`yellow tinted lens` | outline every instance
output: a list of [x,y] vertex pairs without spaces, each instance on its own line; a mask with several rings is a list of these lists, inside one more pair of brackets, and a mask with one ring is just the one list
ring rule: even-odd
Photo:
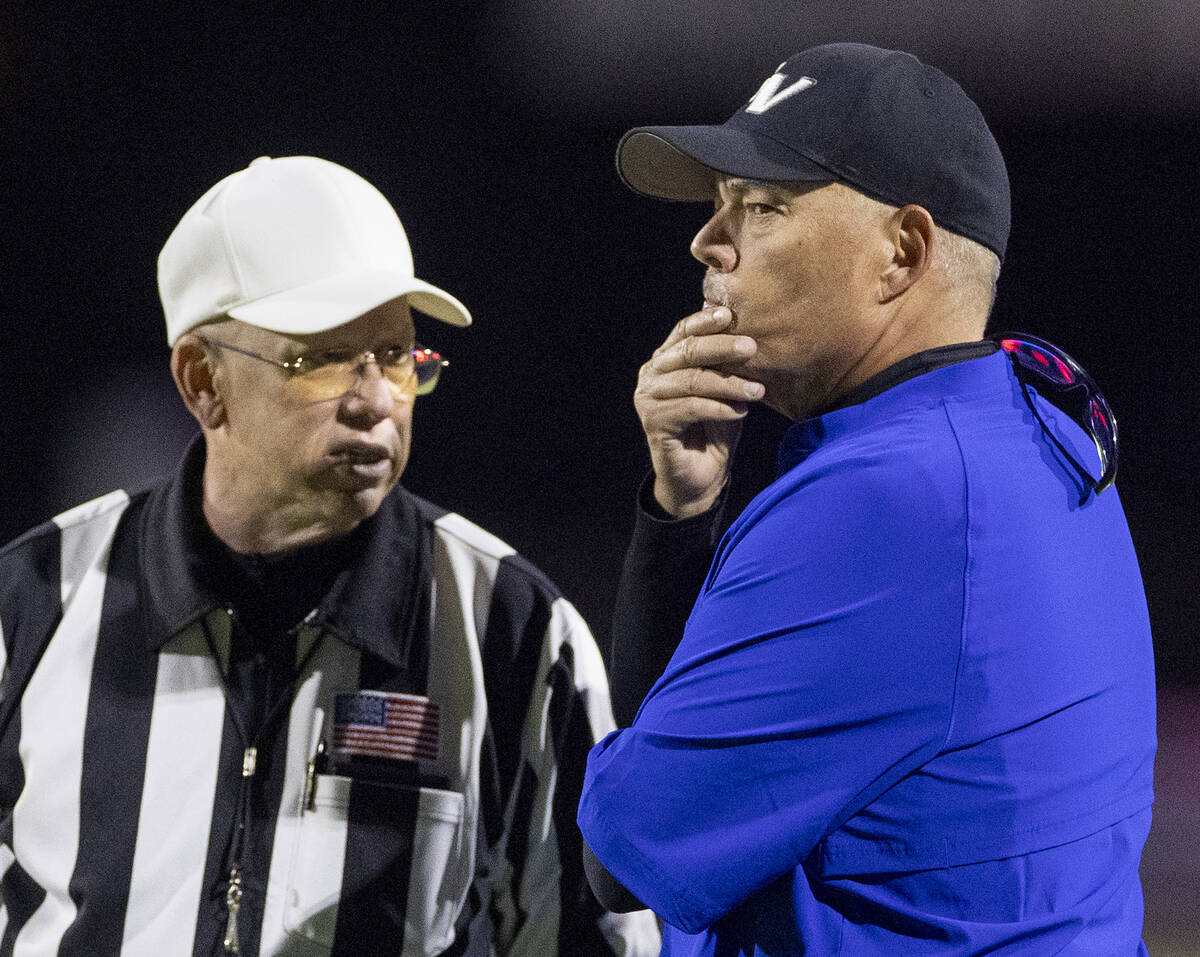
[[416,371],[410,363],[405,365],[389,366],[382,369],[383,373],[396,397],[410,396],[419,392]]
[[315,368],[304,368],[290,379],[290,383],[299,394],[308,399],[319,400],[339,397],[352,390],[356,386],[357,376],[354,361],[324,363]]
[[[290,379],[291,386],[304,398],[310,400],[322,400],[340,397],[355,390],[361,376],[369,374],[361,357],[349,360],[324,362],[314,368],[310,365],[304,366]],[[407,352],[407,361],[376,363],[396,398],[410,397],[419,391],[417,373],[411,358],[411,352]]]

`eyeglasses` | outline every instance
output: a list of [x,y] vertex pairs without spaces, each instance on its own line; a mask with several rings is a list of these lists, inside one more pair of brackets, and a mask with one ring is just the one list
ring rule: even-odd
[[[1028,405],[1045,432],[1076,469],[1089,487],[1098,495],[1114,483],[1118,464],[1118,436],[1116,420],[1107,401],[1087,372],[1071,357],[1050,343],[1029,335],[1018,333],[1007,333],[991,337],[1010,358]],[[1101,474],[1097,480],[1067,450],[1042,419],[1028,391],[1030,386],[1077,422],[1093,440],[1100,458]]]
[[213,346],[232,351],[269,363],[285,370],[289,376],[289,382],[303,398],[315,401],[341,397],[354,390],[365,366],[373,360],[397,398],[412,391],[414,381],[416,395],[428,395],[436,386],[443,368],[449,364],[438,352],[418,345],[414,347],[394,347],[378,353],[372,351],[358,352],[331,350],[305,354],[291,360],[279,360],[205,336],[203,341]]

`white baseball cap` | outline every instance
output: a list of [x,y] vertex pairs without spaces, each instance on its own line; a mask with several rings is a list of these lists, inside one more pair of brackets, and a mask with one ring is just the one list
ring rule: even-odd
[[158,285],[166,320],[168,345],[197,325],[229,317],[279,333],[308,334],[335,328],[393,299],[405,297],[413,308],[452,325],[468,326],[472,318],[460,300],[415,276],[412,255],[404,228],[388,200],[364,179],[340,165],[312,156],[261,158],[212,186],[186,213],[167,240],[158,258]]

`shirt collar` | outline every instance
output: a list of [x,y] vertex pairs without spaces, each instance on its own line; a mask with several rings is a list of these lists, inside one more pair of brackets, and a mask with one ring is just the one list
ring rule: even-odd
[[951,344],[921,351],[905,358],[877,373],[843,395],[832,405],[818,414],[823,414],[866,401],[907,380],[944,366],[993,354],[999,349],[999,344],[989,339],[972,342]]
[[[846,416],[855,421],[863,417],[855,414],[856,407],[874,408],[873,400],[885,395],[904,383],[938,370],[995,355],[999,350],[998,343],[987,340],[938,347],[914,354],[881,371],[841,397],[836,404],[819,414],[796,421],[785,433],[779,446],[777,475],[781,475],[803,461],[816,445],[823,441],[828,428],[838,429],[837,422]],[[1006,361],[996,368],[997,383],[1005,378],[1009,365]],[[957,387],[962,384],[956,381],[952,383],[930,383],[930,388],[936,389]],[[849,422],[841,422],[841,427],[847,427]],[[897,401],[903,401],[904,397],[897,395]]]
[[[429,537],[412,496],[398,486],[384,501],[379,510],[362,524],[362,548],[352,555],[306,623],[321,627],[346,643],[400,667],[406,664],[431,565]],[[206,572],[205,518],[201,507],[205,444],[202,434],[191,442],[173,476],[150,492],[140,520],[141,578],[149,649],[157,651],[182,630],[223,605]]]

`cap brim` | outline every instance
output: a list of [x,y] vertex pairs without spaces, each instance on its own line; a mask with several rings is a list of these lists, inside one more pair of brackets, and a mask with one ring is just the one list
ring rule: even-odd
[[387,270],[374,269],[326,279],[227,309],[229,317],[275,332],[300,335],[318,333],[340,326],[392,300],[404,297],[413,309],[455,326],[464,327],[471,324],[471,315],[462,303],[450,294],[420,279],[399,275]]
[[767,137],[728,125],[716,126],[692,126],[639,127],[625,133],[617,147],[617,167],[622,180],[633,190],[647,196],[680,201],[708,201],[713,198],[716,180],[720,176],[787,182],[829,182],[838,178],[825,167]]

